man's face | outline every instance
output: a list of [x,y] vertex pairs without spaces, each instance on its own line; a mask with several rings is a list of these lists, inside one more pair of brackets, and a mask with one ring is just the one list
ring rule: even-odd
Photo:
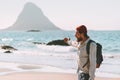
[[79,42],[83,40],[82,38],[82,34],[80,34],[77,30],[75,36],[77,38],[77,42]]

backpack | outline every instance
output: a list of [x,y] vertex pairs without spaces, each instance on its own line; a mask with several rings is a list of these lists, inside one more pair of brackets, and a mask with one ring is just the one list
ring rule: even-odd
[[[86,49],[88,56],[90,53],[90,43],[92,42],[96,43],[97,47],[96,56],[96,68],[99,68],[103,60],[102,49],[102,45],[99,43],[94,42],[96,41],[90,40],[89,40],[87,44]],[[88,59],[86,63],[83,67],[84,68],[87,64],[89,61],[89,56]]]

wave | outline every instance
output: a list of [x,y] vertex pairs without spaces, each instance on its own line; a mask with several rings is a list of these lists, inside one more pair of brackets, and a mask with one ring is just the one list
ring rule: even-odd
[[114,53],[119,53],[120,51],[119,47],[117,48],[111,48],[103,49],[103,52],[107,52]]
[[13,38],[2,38],[1,41],[4,42],[9,41],[13,41]]
[[54,45],[48,46],[50,45],[46,45],[42,44],[44,45],[38,45],[37,43],[37,46],[40,50],[45,51],[52,52],[63,53],[67,52],[65,53],[72,52],[77,52],[77,49],[71,46],[64,46]]

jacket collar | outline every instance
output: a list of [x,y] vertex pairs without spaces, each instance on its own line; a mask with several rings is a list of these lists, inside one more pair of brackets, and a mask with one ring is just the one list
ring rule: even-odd
[[83,46],[87,44],[90,39],[89,37],[81,46]]

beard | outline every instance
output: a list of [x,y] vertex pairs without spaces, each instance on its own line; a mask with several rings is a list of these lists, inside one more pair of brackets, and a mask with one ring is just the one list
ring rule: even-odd
[[83,40],[82,38],[77,38],[77,42],[79,42]]

